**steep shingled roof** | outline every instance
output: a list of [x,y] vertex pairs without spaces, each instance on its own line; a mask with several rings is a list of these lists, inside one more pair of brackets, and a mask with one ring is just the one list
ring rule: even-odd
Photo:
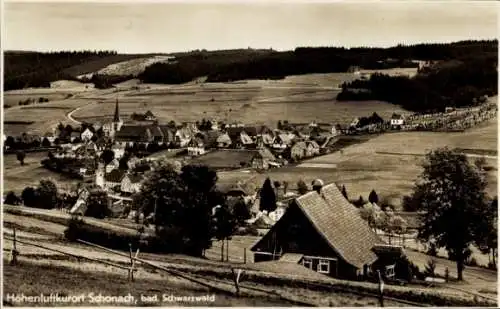
[[335,184],[330,184],[323,187],[320,194],[314,191],[306,194],[296,199],[298,205],[318,231],[335,251],[347,262],[361,269],[364,264],[372,264],[377,258],[376,254],[372,251],[373,246],[377,244],[383,244],[383,242],[360,216],[358,210],[344,198],[342,194]]
[[121,182],[124,177],[126,172],[122,170],[118,169],[115,169],[110,172],[111,173],[106,174],[104,178],[108,182],[118,183]]
[[148,126],[134,125],[123,125],[120,130],[116,134],[116,139],[119,140],[124,140],[143,141],[149,137],[151,136],[151,131],[149,127]]
[[[360,269],[366,264],[371,264],[376,261],[377,256],[373,250],[373,246],[384,243],[370,228],[366,222],[362,219],[357,209],[344,198],[335,184],[329,184],[322,188],[320,194],[315,191],[309,192],[293,200],[293,204],[297,206],[307,218],[318,232],[335,252],[348,263]],[[258,242],[252,249],[256,248],[260,245]]]

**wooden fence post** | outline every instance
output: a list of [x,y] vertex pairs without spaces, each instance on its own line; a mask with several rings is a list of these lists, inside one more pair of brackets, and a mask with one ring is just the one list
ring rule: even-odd
[[246,264],[246,258],[247,260],[246,255],[247,249],[245,246],[244,251],[244,264]]
[[16,265],[17,263],[17,257],[18,253],[17,248],[17,242],[16,229],[14,226],[13,231],[13,247],[11,253],[11,260],[10,264],[12,265]]
[[229,246],[229,238],[226,238],[226,262],[229,262],[229,254],[228,250]]
[[221,262],[224,262],[224,239],[222,239],[221,242]]
[[134,260],[132,256],[132,245],[133,244],[129,243],[129,251],[130,261],[131,265],[129,270],[128,273],[128,280],[133,282],[134,280],[133,276]]
[[379,299],[380,307],[384,307],[384,298],[383,294],[384,284],[380,270],[377,270],[378,275],[379,287]]
[[235,270],[231,266],[231,271],[233,275],[233,280],[235,285],[236,291],[236,296],[239,296],[240,291],[239,286],[239,280],[241,272],[241,268],[239,271],[238,269],[238,274],[236,274]]

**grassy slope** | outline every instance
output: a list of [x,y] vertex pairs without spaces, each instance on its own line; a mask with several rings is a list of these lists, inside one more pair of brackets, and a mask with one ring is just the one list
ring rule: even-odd
[[[379,102],[338,102],[334,100],[337,92],[335,80],[339,81],[352,78],[343,74],[316,74],[311,77],[306,75],[291,77],[282,81],[246,81],[242,83],[212,84],[185,86],[151,86],[150,90],[132,91],[121,93],[120,106],[122,114],[126,117],[134,112],[150,110],[162,121],[193,121],[205,118],[215,118],[226,121],[240,121],[248,123],[264,123],[275,126],[278,121],[287,119],[292,122],[308,122],[314,120],[323,122],[340,123],[346,123],[358,116],[367,116],[376,111],[383,117],[390,117],[393,111],[404,112],[399,108],[390,104]],[[96,114],[111,117],[115,100],[110,98],[98,106],[91,106],[83,108],[74,114],[75,118],[82,119],[97,119]]]
[[[141,301],[141,295],[158,295],[159,302],[151,305],[176,306],[188,305],[201,306],[274,306],[284,305],[288,303],[274,299],[267,299],[262,296],[258,298],[248,297],[236,297],[229,294],[213,293],[204,288],[185,282],[177,282],[166,277],[159,280],[152,280],[144,278],[138,279],[132,283],[128,282],[126,276],[101,272],[92,274],[74,269],[57,266],[56,263],[49,265],[38,265],[24,262],[19,266],[11,266],[5,263],[4,270],[4,295],[13,293],[18,294],[33,295],[57,293],[61,295],[75,296],[92,293],[97,296],[100,292],[103,296],[133,295],[138,302],[136,303],[121,305],[143,306],[149,304]],[[191,296],[215,295],[215,302],[186,303],[178,302],[174,303],[161,301],[162,295]],[[90,298],[86,296],[86,301],[77,305],[97,305],[91,302]],[[29,306],[41,304],[30,304],[25,303],[20,305]],[[58,303],[47,303],[43,306],[55,305]],[[112,306],[119,305],[111,303]],[[32,275],[37,272],[37,276]]]
[[129,60],[149,57],[151,55],[136,55],[130,54],[122,55],[111,55],[104,58],[94,60],[70,67],[64,70],[64,72],[75,77],[85,74],[90,73],[96,72],[112,64]]
[[[497,124],[495,119],[479,127],[460,133],[409,132],[380,135],[365,142],[344,148],[342,152],[337,152],[304,161],[302,165],[270,170],[262,174],[258,174],[251,180],[256,186],[260,187],[268,176],[273,180],[290,182],[290,189],[294,189],[298,180],[302,179],[309,184],[316,178],[320,178],[327,183],[334,182],[345,185],[350,199],[357,199],[361,194],[366,200],[372,188],[376,190],[380,197],[386,197],[394,204],[398,206],[403,195],[410,193],[415,180],[421,172],[421,164],[424,154],[429,150],[442,146],[491,150],[496,149],[497,131]],[[495,195],[497,191],[497,160],[492,158],[487,160],[487,164],[495,168],[489,172],[487,192],[491,195]],[[231,179],[236,176],[238,172],[231,172],[221,177]],[[390,152],[395,154],[387,154],[383,152]],[[319,167],[312,167],[315,163]]]
[[[244,248],[249,248],[257,238],[236,236],[230,243],[230,262],[234,263],[248,270],[248,279],[245,279],[245,284],[255,285],[260,287],[264,284],[268,290],[276,290],[300,297],[309,301],[313,299],[324,305],[329,305],[328,302],[335,305],[374,305],[374,299],[370,297],[360,297],[345,292],[332,294],[331,291],[321,292],[311,287],[296,285],[303,280],[317,282],[329,281],[336,286],[350,285],[354,288],[358,287],[368,291],[376,289],[376,284],[349,282],[329,279],[314,272],[309,272],[297,265],[287,268],[283,265],[272,263],[241,264],[241,256]],[[53,236],[53,240],[36,240],[47,246],[79,255],[115,261],[119,263],[127,263],[128,259],[120,257],[92,248],[79,244],[69,244],[61,241],[60,236],[62,225],[29,217],[8,214],[6,218],[10,228],[14,223],[21,227],[20,237],[34,242],[35,238],[27,236],[37,234]],[[141,257],[150,260],[165,266],[203,276],[225,278],[228,274],[228,264],[217,262],[219,249],[216,242],[207,256],[210,260],[171,254],[168,255],[141,253]],[[100,282],[101,275],[108,274],[119,274],[122,279],[118,277],[111,282],[123,281],[124,275],[123,271],[92,263],[81,261],[77,263],[71,259],[63,258],[58,254],[49,252],[45,250],[24,245],[19,245],[22,257],[43,265],[62,266],[70,267],[74,269],[100,273],[96,282]],[[495,277],[479,269],[479,273],[471,268],[467,268],[465,275],[468,282],[460,287],[464,289],[475,290],[492,290],[491,286],[495,284]],[[459,292],[445,288],[431,289],[423,289],[416,287],[411,289],[417,293],[444,294],[456,297],[466,297]],[[141,270],[137,275],[138,280],[158,278],[164,280],[160,273]],[[386,288],[393,290],[397,293],[407,293],[408,289],[391,286]],[[38,283],[26,283],[34,291],[41,292]],[[291,281],[280,281],[275,278],[295,278]],[[6,248],[11,248],[11,241],[5,241]],[[68,284],[66,288],[75,288]],[[273,279],[268,282],[266,278]],[[167,289],[171,284],[166,284]],[[55,288],[52,292],[58,292]],[[183,292],[187,290],[180,288]],[[103,289],[104,293],[109,291]]]
[[66,177],[61,174],[53,172],[44,168],[40,165],[40,161],[48,154],[44,152],[39,153],[27,153],[24,166],[21,166],[17,160],[15,154],[12,154],[4,156],[4,165],[3,176],[4,192],[13,191],[20,194],[26,186],[34,186],[38,185],[39,181],[46,178],[50,178],[56,181],[59,188],[68,188],[78,182],[77,180]]

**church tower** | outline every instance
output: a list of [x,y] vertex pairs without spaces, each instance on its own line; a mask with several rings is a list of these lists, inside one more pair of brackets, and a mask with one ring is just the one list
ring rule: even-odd
[[123,122],[120,117],[119,112],[119,106],[118,99],[116,99],[114,117],[113,116],[112,127],[112,135],[116,134],[116,132],[120,131],[121,128],[123,124]]

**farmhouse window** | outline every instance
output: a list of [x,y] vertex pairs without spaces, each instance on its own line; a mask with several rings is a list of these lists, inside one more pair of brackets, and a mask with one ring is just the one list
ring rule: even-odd
[[312,269],[312,260],[313,259],[304,257],[303,260],[302,265],[303,263],[303,266],[307,268]]
[[317,271],[320,273],[329,273],[330,271],[330,261],[328,260],[320,259],[317,267]]
[[391,278],[395,277],[395,265],[390,265],[385,267],[386,275],[387,278]]

